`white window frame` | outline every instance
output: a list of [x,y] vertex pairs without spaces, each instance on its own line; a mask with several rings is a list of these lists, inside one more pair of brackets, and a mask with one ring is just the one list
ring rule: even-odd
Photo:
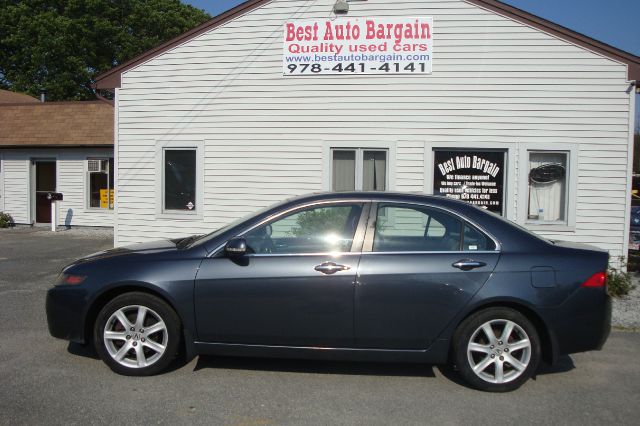
[[386,161],[386,174],[385,191],[379,192],[386,192],[395,190],[395,161],[396,157],[395,144],[386,142],[360,142],[356,143],[350,142],[332,142],[326,141],[323,145],[323,190],[333,192],[333,151],[356,151],[355,166],[355,191],[363,191],[363,165],[364,151],[371,151],[386,152],[387,156]]
[[[158,172],[156,175],[156,217],[160,219],[183,220],[200,220],[203,218],[204,202],[204,141],[178,141],[159,142],[156,151],[156,169]],[[166,150],[194,150],[196,153],[196,207],[192,210],[166,210],[164,206],[165,202],[164,198],[165,190],[164,159]]]
[[[115,164],[113,164],[114,168],[114,187],[109,189],[114,189],[114,199],[113,208],[91,207],[90,202],[91,193],[90,195],[91,185],[90,174],[94,172],[89,171],[88,165],[90,160],[102,161],[106,160],[110,162],[110,164],[114,162],[114,158],[106,156],[88,156],[85,161],[85,183],[86,181],[85,190],[85,210],[91,212],[113,212],[115,209]],[[109,170],[107,170],[107,184],[109,181]]]
[[[578,168],[578,149],[576,145],[572,144],[543,144],[527,143],[520,145],[519,157],[520,161],[520,170],[518,206],[518,223],[533,231],[546,231],[571,232],[575,231],[576,215],[576,203]],[[528,218],[529,196],[530,153],[545,153],[566,154],[567,158],[567,169],[565,187],[566,192],[565,197],[565,219],[561,221],[541,221]]]

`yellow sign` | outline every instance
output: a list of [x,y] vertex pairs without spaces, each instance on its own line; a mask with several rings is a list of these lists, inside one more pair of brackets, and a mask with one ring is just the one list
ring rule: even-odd
[[109,190],[109,200],[107,200],[107,189],[101,189],[100,192],[100,207],[103,208],[113,208],[114,200],[114,191],[113,189]]

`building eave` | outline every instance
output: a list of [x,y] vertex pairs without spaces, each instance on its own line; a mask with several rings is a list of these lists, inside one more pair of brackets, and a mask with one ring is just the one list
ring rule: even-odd
[[[496,13],[557,37],[568,42],[599,54],[605,57],[627,65],[629,81],[634,81],[636,86],[640,87],[640,57],[587,36],[525,11],[496,0],[463,0],[468,3]],[[121,77],[123,73],[171,49],[222,25],[271,1],[272,0],[249,0],[206,22],[197,27],[134,58],[98,76],[92,87],[98,90],[121,88]]]

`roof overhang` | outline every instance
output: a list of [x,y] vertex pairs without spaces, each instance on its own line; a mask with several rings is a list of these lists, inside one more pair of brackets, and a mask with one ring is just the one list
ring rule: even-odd
[[22,144],[8,145],[0,144],[0,149],[44,149],[66,149],[89,148],[114,148],[114,144],[40,144],[42,145],[34,144]]
[[121,87],[121,77],[122,73],[163,53],[196,37],[220,26],[271,1],[272,0],[250,0],[244,2],[222,14],[217,16],[187,32],[154,48],[149,50],[134,58],[98,76],[93,86],[96,89],[112,89]]
[[[640,88],[640,57],[624,51],[524,11],[496,0],[463,0],[469,3],[496,13],[542,31],[611,59],[627,65],[628,69],[628,80],[635,82],[636,86]],[[195,28],[112,69],[98,76],[93,86],[96,89],[112,89],[121,87],[121,77],[122,73],[202,34],[220,26],[271,1],[272,0],[248,0],[222,14],[217,16]]]
[[640,85],[640,57],[607,44],[527,12],[496,0],[463,0],[467,2],[509,18],[513,19],[524,24],[557,37],[561,39],[599,54],[605,57],[627,65],[628,67],[628,81],[635,81],[636,85]]

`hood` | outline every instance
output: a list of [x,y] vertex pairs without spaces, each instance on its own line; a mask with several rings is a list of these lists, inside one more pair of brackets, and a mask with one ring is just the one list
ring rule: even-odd
[[166,240],[160,240],[130,245],[106,250],[94,253],[79,259],[72,264],[76,265],[102,259],[134,254],[146,254],[173,251],[177,249],[176,240]]

